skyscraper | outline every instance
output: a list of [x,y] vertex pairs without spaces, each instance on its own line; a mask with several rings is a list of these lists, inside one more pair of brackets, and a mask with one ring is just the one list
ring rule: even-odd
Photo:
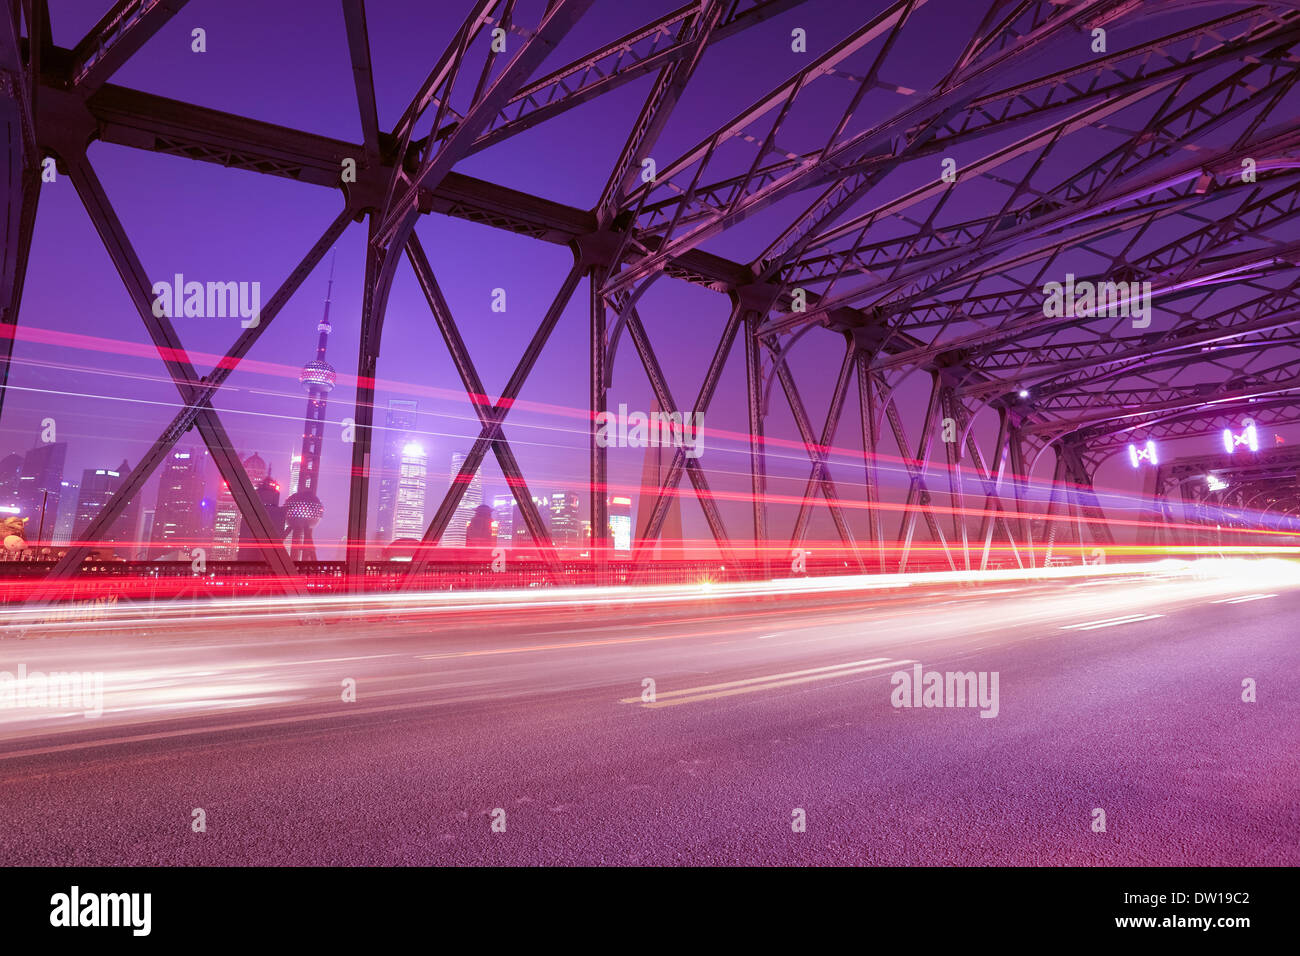
[[492,509],[486,505],[479,505],[475,510],[467,527],[466,543],[469,548],[492,548],[495,543],[493,527]]
[[[482,482],[481,473],[475,472],[440,541],[443,546],[465,547],[468,525],[476,509],[482,502]],[[453,453],[450,478],[454,482],[467,455],[463,453]]]
[[299,487],[285,502],[286,523],[291,534],[290,557],[294,560],[314,561],[317,557],[311,531],[323,517],[324,508],[318,496],[320,457],[323,443],[324,421],[328,398],[336,379],[335,369],[325,361],[328,338],[332,328],[329,320],[333,275],[332,261],[322,319],[317,327],[318,339],[315,358],[305,365],[300,375],[300,383],[309,395],[304,420]]
[[[404,400],[389,400],[384,426],[383,449],[379,479],[378,510],[375,527],[376,541],[386,544],[399,537],[422,537],[425,529],[421,528],[417,534],[398,533],[394,525],[394,516],[398,503],[399,486],[402,480],[403,453],[406,446],[416,439],[416,434],[418,407],[416,402]],[[422,514],[425,504],[422,494],[420,507]]]
[[302,458],[300,450],[292,450],[290,459],[289,480],[289,495],[296,494],[298,490]]
[[154,555],[177,550],[187,551],[199,542],[202,522],[200,504],[204,489],[198,466],[200,459],[193,451],[172,451],[161,469],[151,542]]
[[237,554],[239,535],[240,513],[226,481],[221,478],[216,507],[213,534],[213,560],[224,561],[233,560]]
[[614,496],[609,498],[609,519],[613,550],[618,551],[631,551],[632,524],[631,511],[631,498],[624,496]]
[[428,454],[419,442],[413,440],[407,442],[402,449],[396,493],[392,515],[392,539],[407,538],[422,539],[426,528],[425,514],[427,483]]
[[[527,548],[533,546],[533,538],[524,519],[522,509],[516,502],[512,510],[512,525],[511,544],[512,548]],[[551,510],[551,499],[546,496],[533,496],[532,499],[541,519],[544,528],[550,533]]]
[[[217,500],[213,539],[213,559],[226,561],[235,560],[238,554],[241,524],[241,514],[227,483],[222,479]],[[255,453],[243,460],[243,466],[250,479],[252,486],[256,490],[268,473],[267,462]]]
[[[89,525],[117,494],[130,472],[130,465],[125,460],[115,469],[87,469],[83,471],[69,541],[84,541]],[[129,502],[105,534],[95,543],[114,544],[128,546],[135,540],[138,506],[138,499]]]
[[156,514],[156,509],[146,507],[141,509],[139,518],[134,537],[137,547],[133,557],[137,560],[147,560],[150,552],[150,545]]
[[583,530],[580,498],[576,493],[559,492],[552,495],[550,499],[550,530],[553,544],[559,550],[583,550],[589,545]]
[[[66,507],[61,509],[55,528],[51,543],[56,546],[68,544],[72,541],[76,516],[76,510]],[[79,494],[80,484],[64,480],[61,484],[61,501],[79,501]]]
[[17,504],[21,516],[29,518],[26,534],[29,542],[50,542],[57,523],[62,495],[62,486],[67,447],[63,442],[41,443],[25,454],[18,482]]
[[492,499],[493,517],[496,523],[496,543],[500,546],[510,547],[513,542],[515,499],[509,495],[497,495]]

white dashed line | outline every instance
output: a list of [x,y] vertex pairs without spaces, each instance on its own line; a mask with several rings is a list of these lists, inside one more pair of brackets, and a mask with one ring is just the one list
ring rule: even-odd
[[1227,599],[1222,599],[1210,602],[1214,604],[1232,604],[1243,603],[1270,598],[1277,597],[1277,594],[1251,594]]
[[1115,626],[1158,618],[1165,616],[1160,614],[1136,614],[1117,618],[1082,623],[1063,626],[1062,629],[1089,630]]

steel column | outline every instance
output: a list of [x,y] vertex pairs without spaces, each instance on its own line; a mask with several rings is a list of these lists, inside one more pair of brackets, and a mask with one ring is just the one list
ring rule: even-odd
[[607,271],[603,266],[594,266],[588,271],[590,324],[589,339],[589,357],[590,419],[589,426],[590,488],[589,512],[591,525],[590,554],[596,566],[602,566],[607,562],[609,554],[608,465],[607,447],[598,440],[599,423],[607,413],[609,383],[607,317],[605,300],[601,291]]
[[870,366],[871,356],[863,349],[859,348],[856,353],[858,394],[864,459],[866,500],[868,507],[868,540],[874,544],[877,552],[878,570],[883,574],[886,570],[885,542],[879,496],[878,472],[876,465],[878,422],[875,399],[875,387]]
[[762,322],[762,314],[754,310],[746,310],[744,314],[744,334],[748,419],[752,493],[754,555],[761,560],[765,579],[771,577],[770,549],[768,544],[766,494],[766,459],[764,439],[764,411],[763,402],[765,382],[762,367],[761,344],[758,335],[758,329]]

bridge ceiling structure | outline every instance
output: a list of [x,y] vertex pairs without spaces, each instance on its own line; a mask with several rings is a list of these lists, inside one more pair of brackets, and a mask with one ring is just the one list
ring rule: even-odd
[[[743,342],[754,492],[753,528],[739,538],[768,541],[763,430],[773,394],[785,397],[808,455],[809,479],[792,542],[802,539],[814,498],[824,498],[841,537],[865,567],[900,546],[902,567],[920,520],[947,550],[949,536],[929,507],[938,456],[969,471],[986,514],[973,538],[1027,538],[1030,528],[1002,500],[1048,448],[1084,512],[1097,464],[1132,440],[1216,434],[1248,414],[1262,424],[1300,422],[1300,92],[1300,0],[862,0],[860,23],[822,53],[808,53],[781,83],[755,86],[744,110],[711,121],[708,132],[676,155],[664,155],[663,137],[714,47],[738,43],[805,5],[804,0],[694,0],[566,63],[553,56],[575,25],[615,0],[464,0],[464,19],[391,130],[379,126],[365,0],[341,0],[363,141],[350,143],[113,84],[113,75],[183,8],[186,0],[119,0],[72,50],[53,45],[47,0],[4,0],[0,36],[0,115],[5,147],[0,323],[37,321],[20,309],[45,157],[67,170],[185,404],[86,535],[102,534],[184,433],[198,429],[256,537],[270,545],[275,536],[213,405],[213,395],[352,221],[368,230],[347,539],[365,542],[376,370],[389,294],[399,262],[412,267],[480,423],[480,435],[430,522],[425,540],[437,542],[484,458],[495,456],[544,555],[556,558],[508,439],[508,412],[581,281],[589,286],[592,416],[606,409],[612,345],[631,340],[662,406],[678,408],[646,333],[645,294],[655,281],[687,281],[729,296],[730,312],[693,408],[708,409],[734,343]],[[341,211],[213,373],[197,376],[168,321],[151,315],[143,269],[85,154],[95,140],[338,189]],[[428,214],[448,215],[571,247],[574,262],[502,393],[488,398],[414,228]],[[576,208],[463,174],[458,164],[644,77],[649,89],[593,206]],[[885,427],[905,452],[910,483],[896,538],[871,509],[865,533],[844,515],[828,452],[852,390],[859,404],[870,506],[879,503],[871,459]],[[649,536],[660,534],[668,499],[687,478],[723,554],[734,546],[704,470],[678,450],[664,477]],[[821,428],[804,404],[789,354],[817,339],[843,345],[824,372],[836,384]],[[1069,282],[1115,283],[1144,293],[1109,310],[1052,312],[1045,287]],[[911,52],[959,6],[974,26],[955,59],[929,64],[920,85]],[[897,400],[900,382],[920,370],[933,384],[919,415]],[[981,450],[969,424],[983,408],[997,412],[1000,432],[991,450]],[[590,487],[605,488],[607,460],[591,428]],[[958,447],[935,440],[946,418],[962,424]],[[53,574],[74,574],[87,549],[72,547]],[[591,494],[592,528],[607,526],[605,495]],[[267,557],[292,588],[292,563],[270,546]],[[14,336],[0,334],[0,387]],[[365,547],[350,547],[349,570],[361,573]],[[347,159],[356,162],[355,182],[340,176]]]

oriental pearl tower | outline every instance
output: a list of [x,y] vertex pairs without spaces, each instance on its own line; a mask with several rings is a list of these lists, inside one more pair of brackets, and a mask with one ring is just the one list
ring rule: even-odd
[[323,515],[324,507],[317,494],[324,423],[328,397],[336,382],[336,370],[325,361],[328,338],[332,329],[329,319],[334,267],[332,258],[323,316],[318,326],[318,342],[314,359],[306,363],[300,375],[300,382],[308,395],[303,434],[298,489],[285,503],[286,526],[291,535],[289,555],[294,561],[315,561],[316,557],[312,531]]

